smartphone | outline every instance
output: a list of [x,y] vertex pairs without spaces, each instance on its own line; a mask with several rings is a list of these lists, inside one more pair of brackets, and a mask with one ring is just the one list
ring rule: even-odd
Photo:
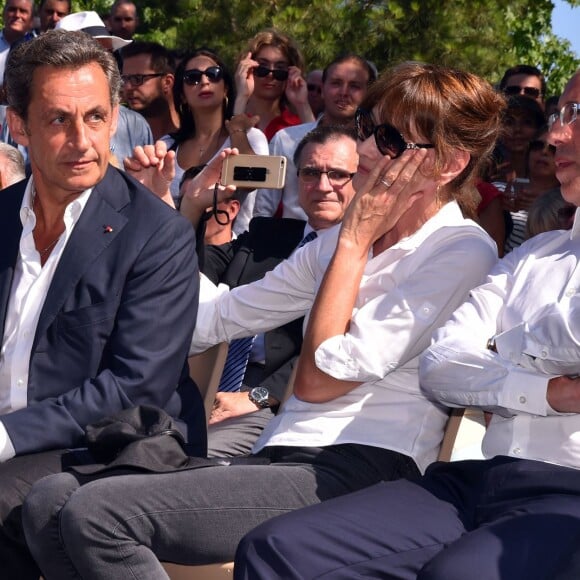
[[233,185],[244,188],[261,188],[282,189],[285,184],[287,161],[286,156],[254,155],[247,155],[241,154],[228,156],[223,163],[221,177],[221,184],[225,186],[229,185]]

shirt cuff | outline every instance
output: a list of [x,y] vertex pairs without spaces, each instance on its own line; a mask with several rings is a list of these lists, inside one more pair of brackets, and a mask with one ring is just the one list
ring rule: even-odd
[[547,398],[547,392],[548,384],[550,377],[531,371],[517,367],[510,369],[506,377],[501,396],[500,406],[510,409],[514,411],[539,416],[544,416],[558,414],[548,405]]
[[0,421],[0,463],[4,462],[15,457],[16,453],[10,438],[3,423]]

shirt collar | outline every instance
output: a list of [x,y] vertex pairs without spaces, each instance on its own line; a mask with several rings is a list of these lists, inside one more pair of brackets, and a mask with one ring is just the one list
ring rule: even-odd
[[[20,218],[24,230],[34,229],[36,222],[36,218],[33,209],[33,204],[35,192],[33,177],[30,177],[26,186],[20,209]],[[80,195],[67,205],[64,216],[65,224],[68,228],[69,223],[75,224],[82,212],[89,198],[93,187],[83,191]]]

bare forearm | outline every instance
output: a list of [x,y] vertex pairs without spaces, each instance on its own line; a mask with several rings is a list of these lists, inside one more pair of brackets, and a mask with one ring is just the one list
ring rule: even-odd
[[317,368],[315,361],[315,351],[326,339],[348,332],[353,309],[359,289],[367,258],[368,251],[340,239],[333,258],[327,270],[313,306],[302,349],[294,390],[297,397],[311,402],[321,402],[329,400],[348,392],[360,384],[359,382],[337,380]]

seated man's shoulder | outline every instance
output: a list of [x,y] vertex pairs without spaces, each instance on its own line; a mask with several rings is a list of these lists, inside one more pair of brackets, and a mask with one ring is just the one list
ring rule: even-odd
[[246,239],[249,243],[256,240],[260,241],[264,239],[283,239],[291,243],[294,241],[297,245],[302,239],[306,222],[302,220],[291,218],[278,218],[262,216],[257,216],[250,221],[248,233]]

